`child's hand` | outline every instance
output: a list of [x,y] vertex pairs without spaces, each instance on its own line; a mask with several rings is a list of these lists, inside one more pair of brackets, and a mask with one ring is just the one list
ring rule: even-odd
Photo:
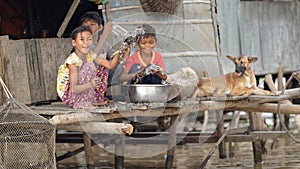
[[91,82],[93,87],[96,88],[100,87],[101,82],[99,77],[97,77],[93,79],[92,82]]
[[112,23],[110,20],[109,23],[108,21],[104,27],[103,34],[102,32],[102,37],[107,37],[112,31]]
[[140,70],[136,72],[135,73],[134,77],[140,78],[144,77],[144,71],[142,70]]
[[122,45],[120,48],[120,49],[123,53],[123,57],[122,55],[123,58],[121,59],[127,59],[128,58],[130,54],[131,46],[129,45]]
[[159,70],[157,69],[151,69],[150,72],[151,74],[155,74],[159,72]]

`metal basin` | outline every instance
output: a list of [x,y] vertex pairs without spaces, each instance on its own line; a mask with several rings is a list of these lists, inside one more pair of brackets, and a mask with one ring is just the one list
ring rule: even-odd
[[130,85],[124,85],[125,91],[126,102],[137,103],[152,103],[156,102],[161,103],[166,103],[168,100],[169,93],[171,85],[169,84],[134,84]]

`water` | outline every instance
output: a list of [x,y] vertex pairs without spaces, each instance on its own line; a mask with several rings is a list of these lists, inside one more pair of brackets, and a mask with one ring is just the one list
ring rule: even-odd
[[[267,154],[263,156],[263,164],[254,164],[252,149],[252,144],[249,142],[243,142],[235,143],[234,157],[230,159],[228,154],[226,159],[220,159],[218,155],[218,150],[216,150],[212,157],[208,161],[205,168],[208,169],[272,169],[300,169],[300,144],[295,142],[291,139],[287,138],[280,138],[276,139],[268,139],[266,144]],[[189,143],[184,145],[177,145],[175,151],[175,159],[173,163],[173,169],[195,169],[199,167],[202,161],[206,156],[213,145],[213,143],[198,144],[193,143]],[[165,153],[161,153],[147,158],[125,158],[124,165],[125,169],[163,169],[165,162]],[[114,154],[112,153],[114,149],[114,145],[110,145],[102,149],[100,146],[93,146],[93,150],[95,166],[96,169],[114,169]],[[86,168],[84,152],[80,153],[67,159],[62,160],[57,163],[58,169],[82,169]],[[57,143],[57,155],[61,155],[69,151],[74,150],[83,146],[83,144],[75,144]],[[151,148],[147,148],[147,145],[143,145],[143,153],[145,154],[152,151],[156,151],[153,149],[162,149],[163,147],[159,145],[152,145]],[[126,151],[130,153],[131,152],[141,151],[140,146],[130,145],[126,145]],[[296,129],[296,127],[292,127],[293,134],[298,138],[300,138]],[[228,153],[228,143],[226,143],[227,149],[227,155]],[[291,124],[291,126],[295,126],[295,124]]]

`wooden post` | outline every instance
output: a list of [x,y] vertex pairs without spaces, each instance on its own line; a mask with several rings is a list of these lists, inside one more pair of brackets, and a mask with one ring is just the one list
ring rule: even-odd
[[[261,114],[256,112],[249,112],[249,116],[250,128],[251,131],[255,131],[262,130],[262,126],[261,126],[263,122]],[[264,147],[262,147],[261,142],[263,140],[257,139],[256,141],[252,142],[253,152],[254,160],[255,164],[258,164],[262,162],[262,157],[263,151],[262,151]]]
[[[285,87],[283,83],[284,71],[282,66],[280,63],[278,70],[278,91],[282,91]],[[287,114],[284,115],[283,113],[280,118],[280,119],[284,120],[284,123],[288,129],[289,123],[289,115]],[[282,125],[280,123],[280,130],[282,131],[284,130]]]
[[90,137],[87,133],[84,132],[83,135],[84,146],[85,152],[85,157],[86,161],[87,169],[94,169],[93,153],[92,152],[92,143]]
[[[233,142],[229,142],[229,156],[230,158],[234,157],[234,151],[236,144]],[[232,115],[238,114],[237,117],[237,118],[234,122],[234,126],[232,127],[237,128],[238,128],[238,125],[240,117],[240,113],[237,111],[232,112],[235,113]]]
[[[175,148],[176,144],[176,130],[179,117],[177,116],[172,116],[171,119],[171,124],[173,124],[170,129],[168,139],[169,137],[168,142],[168,146],[167,157],[165,163],[165,169],[171,169],[173,165],[174,157]],[[182,116],[184,115],[179,115]]]
[[74,13],[81,0],[74,0],[64,20],[57,34],[58,37],[62,37],[63,34],[66,28]]
[[[224,133],[224,121],[223,110],[217,110],[216,115],[217,113],[217,123],[218,121],[217,129],[218,137],[220,138]],[[219,144],[218,149],[219,147],[219,158],[223,159],[226,158],[226,150],[225,141],[223,141]]]
[[115,169],[123,169],[124,167],[124,159],[125,143],[125,135],[116,136],[119,138],[116,139],[115,148]]
[[211,5],[211,16],[213,23],[213,27],[215,42],[215,47],[217,54],[217,59],[219,67],[220,74],[224,74],[223,68],[221,60],[220,41],[219,43],[219,34],[217,22],[216,11],[216,0],[212,0],[210,1]]

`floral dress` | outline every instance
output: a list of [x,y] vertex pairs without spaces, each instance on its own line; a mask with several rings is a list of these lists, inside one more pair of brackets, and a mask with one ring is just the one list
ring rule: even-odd
[[[101,91],[106,90],[101,88],[107,86],[107,82],[106,85],[101,83],[101,87],[97,89],[95,89],[91,88],[81,93],[77,94],[73,93],[70,89],[70,83],[69,79],[70,75],[69,73],[68,64],[73,64],[77,66],[78,68],[78,84],[80,85],[88,83],[89,83],[100,73],[97,71],[97,67],[93,61],[96,57],[97,56],[94,52],[89,52],[87,55],[87,62],[83,63],[81,59],[75,54],[77,53],[72,53],[64,62],[59,68],[58,72],[57,83],[57,92],[59,97],[61,98],[62,102],[71,107],[78,108],[88,108],[92,107],[95,102],[96,104],[98,100],[102,100],[98,98],[100,97],[101,99]],[[106,55],[101,55],[101,57],[102,57]]]

